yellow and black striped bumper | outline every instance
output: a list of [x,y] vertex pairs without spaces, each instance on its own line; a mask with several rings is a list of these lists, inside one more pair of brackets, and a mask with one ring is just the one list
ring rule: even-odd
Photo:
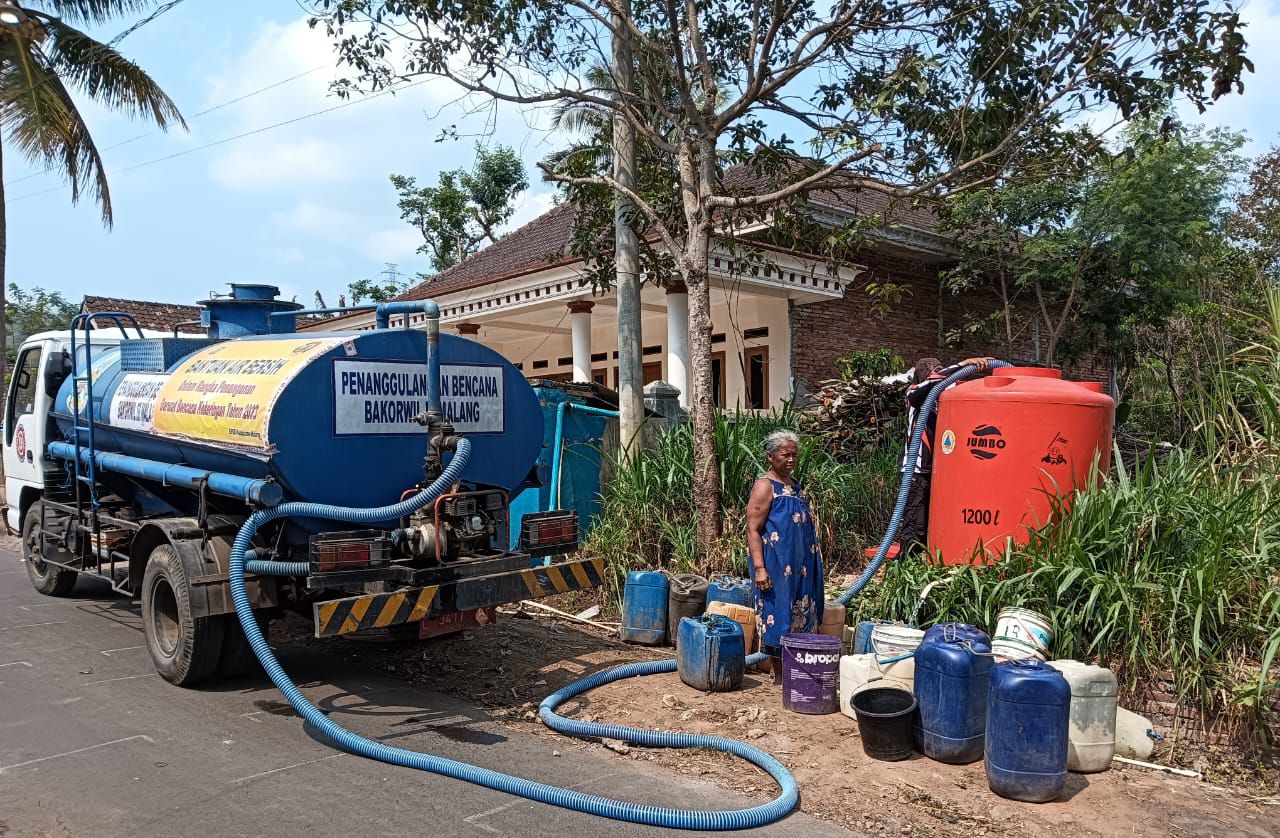
[[386,593],[368,594],[327,601],[313,605],[315,637],[328,637],[438,617],[446,614],[597,587],[601,584],[604,572],[604,560],[600,558],[570,560],[549,566],[523,569]]

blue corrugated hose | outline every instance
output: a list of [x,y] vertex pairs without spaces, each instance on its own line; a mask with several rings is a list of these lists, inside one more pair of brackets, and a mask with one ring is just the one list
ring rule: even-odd
[[[625,665],[602,671],[563,688],[542,701],[539,712],[543,722],[557,731],[578,737],[611,738],[649,747],[702,747],[731,753],[748,760],[770,774],[782,789],[770,803],[743,809],[723,811],[684,810],[631,803],[549,785],[437,756],[389,746],[343,729],[312,705],[286,675],[267,643],[254,616],[245,588],[246,552],[259,527],[281,517],[308,517],[364,524],[402,517],[433,503],[458,478],[470,455],[470,442],[462,438],[450,463],[428,489],[401,503],[376,509],[353,509],[297,501],[253,513],[239,531],[230,553],[230,584],[236,612],[249,643],[272,682],[302,717],[342,749],[371,759],[439,774],[529,799],[595,815],[647,825],[708,831],[753,828],[774,822],[795,809],[800,795],[796,781],[781,763],[768,754],[743,742],[721,737],[657,731],[567,719],[553,712],[559,704],[590,689],[621,679],[676,670],[675,661],[658,661]],[[254,560],[254,573],[272,573],[296,570],[288,564]],[[764,655],[752,655],[748,663],[761,661]]]
[[[938,399],[945,390],[953,384],[973,377],[978,371],[977,365],[965,365],[942,381],[930,391],[917,414],[904,461],[907,465],[904,471],[896,503],[888,525],[875,556],[861,575],[836,601],[847,606],[864,588],[882,564],[901,526],[910,487],[914,474],[914,468],[910,465],[917,459],[928,417],[936,410]],[[992,361],[988,365],[991,369],[1012,366],[1004,361]]]

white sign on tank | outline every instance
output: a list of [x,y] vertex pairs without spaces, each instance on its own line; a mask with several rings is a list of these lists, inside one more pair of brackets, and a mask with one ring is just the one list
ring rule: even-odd
[[[424,411],[427,404],[427,365],[407,362],[362,361],[335,360],[334,365],[335,433],[339,435],[364,434],[408,434],[425,432],[425,428],[413,421],[413,417]],[[501,433],[504,429],[503,396],[503,368],[496,365],[442,365],[440,372],[440,393],[442,414],[461,433]]]
[[132,373],[125,375],[113,395],[108,423],[116,427],[146,432],[150,432],[152,428],[155,402],[160,391],[169,378],[167,374],[151,374]]

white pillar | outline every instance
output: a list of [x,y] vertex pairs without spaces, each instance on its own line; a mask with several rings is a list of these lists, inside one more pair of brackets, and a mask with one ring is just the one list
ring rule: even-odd
[[592,380],[591,371],[591,311],[595,304],[590,301],[576,300],[567,303],[571,314],[571,337],[573,378],[574,382],[588,383]]
[[667,335],[667,370],[666,381],[681,392],[679,399],[681,407],[688,409],[691,405],[689,361],[688,314],[688,294],[684,284],[678,282],[668,287],[666,293]]

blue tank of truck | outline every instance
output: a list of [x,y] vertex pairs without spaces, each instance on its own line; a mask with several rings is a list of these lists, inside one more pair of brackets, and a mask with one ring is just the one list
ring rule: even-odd
[[[259,335],[221,341],[180,339],[136,340],[94,350],[92,360],[95,449],[248,477],[276,479],[286,498],[361,508],[391,503],[422,480],[427,433],[412,417],[426,408],[427,335],[420,330],[397,328],[372,331]],[[465,480],[515,492],[525,483],[542,445],[542,415],[537,399],[521,372],[495,351],[462,337],[440,334],[441,410],[473,444]],[[85,389],[69,378],[58,393],[53,411],[63,433],[71,439],[74,387]]]

